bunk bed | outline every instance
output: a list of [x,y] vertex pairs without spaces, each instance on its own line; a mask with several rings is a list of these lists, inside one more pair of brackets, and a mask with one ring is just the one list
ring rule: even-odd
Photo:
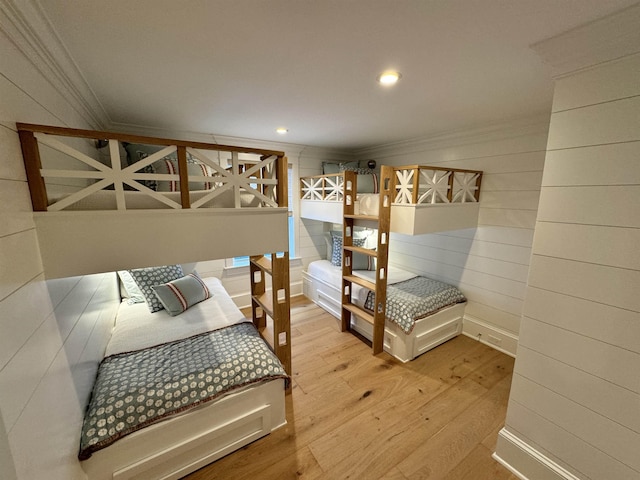
[[[464,228],[476,227],[482,172],[476,171],[426,166],[381,167],[380,174],[379,191],[360,194],[358,188],[362,172],[351,170],[301,178],[301,213],[303,217],[342,225],[341,258],[337,263],[333,258],[334,271],[326,262],[313,262],[303,274],[305,295],[341,320],[342,331],[356,331],[371,341],[374,355],[384,350],[405,362],[461,333],[465,301],[460,292],[448,304],[438,304],[429,315],[417,315],[410,328],[400,328],[397,316],[404,315],[394,304],[398,300],[387,298],[388,290],[397,295],[393,288],[386,288],[389,282],[396,283],[392,277],[405,274],[393,270],[388,264],[390,232],[413,235]],[[377,230],[377,242],[367,248],[356,240],[358,226]],[[362,255],[370,258],[368,270],[376,270],[373,277],[370,272],[358,270]],[[422,282],[428,290],[432,289],[434,280],[423,279],[413,283],[411,288]],[[369,291],[367,304],[359,297],[361,289]],[[423,302],[418,296],[412,296],[411,301]],[[407,311],[415,308],[409,305]]]
[[[287,162],[283,152],[223,145],[18,123],[18,129],[32,201],[36,228],[46,278],[119,271],[131,273],[146,302],[131,306],[127,300],[119,306],[112,335],[99,371],[114,382],[108,387],[117,389],[134,378],[123,373],[142,370],[152,374],[159,368],[153,361],[167,364],[197,362],[208,377],[208,360],[223,353],[234,369],[217,376],[223,380],[204,386],[209,394],[190,390],[188,395],[204,396],[193,401],[181,395],[184,378],[171,379],[177,386],[174,412],[164,411],[152,418],[148,411],[141,413],[142,430],[128,430],[128,418],[143,405],[129,406],[117,414],[101,404],[100,385],[93,387],[98,400],[86,410],[108,417],[89,419],[79,458],[90,479],[179,478],[267,434],[285,423],[285,401],[291,369],[289,266],[287,223]],[[201,279],[195,274],[186,274],[178,264],[248,255],[250,259],[252,320],[246,320],[217,279]],[[258,363],[274,366],[264,381],[236,369],[248,352],[262,351]],[[220,383],[226,383],[233,372],[240,380],[224,395],[217,390]],[[114,427],[116,440],[97,438],[123,419],[124,426]],[[263,338],[268,318],[272,318],[272,338]],[[174,363],[164,360],[168,350],[176,349]],[[129,394],[119,401],[129,403],[135,395]],[[195,407],[187,411],[182,401]],[[150,390],[138,386],[138,394]]]
[[179,478],[286,424],[284,393],[288,378],[280,362],[252,324],[235,305],[217,278],[199,278],[195,273],[184,275],[179,265],[132,270],[145,273],[145,279],[164,274],[164,279],[178,277],[166,284],[175,285],[196,303],[183,311],[179,303],[171,307],[172,292],[167,288],[166,309],[150,312],[150,302],[129,304],[126,300],[121,303],[111,338],[98,371],[91,399],[86,411],[80,442],[79,460],[90,480],[133,478]]

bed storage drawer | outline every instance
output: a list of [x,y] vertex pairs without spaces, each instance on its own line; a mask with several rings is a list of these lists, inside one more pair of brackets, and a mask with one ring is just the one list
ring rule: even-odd
[[330,313],[335,317],[339,319],[341,318],[341,293],[339,289],[321,280],[310,275],[306,272],[303,272],[303,293],[311,300]]

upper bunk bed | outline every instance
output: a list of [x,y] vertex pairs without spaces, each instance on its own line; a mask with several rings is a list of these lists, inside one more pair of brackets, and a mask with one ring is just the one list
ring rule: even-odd
[[41,256],[46,277],[54,278],[158,265],[288,251],[287,218],[287,160],[283,152],[279,151],[106,132],[17,123],[31,196]]
[[[393,194],[391,209],[391,232],[409,235],[415,235],[475,227],[477,224],[482,171],[415,165],[392,167],[390,177],[378,179],[378,174],[372,172],[358,173],[355,177],[357,195],[354,206],[355,213],[361,217],[378,218],[379,198],[377,185],[390,181]],[[326,222],[341,224],[343,220],[343,209],[345,172],[337,172],[300,178],[301,199],[300,204],[301,217]]]

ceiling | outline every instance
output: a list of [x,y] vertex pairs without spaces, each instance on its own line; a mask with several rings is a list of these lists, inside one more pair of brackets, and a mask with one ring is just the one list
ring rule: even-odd
[[[638,2],[635,0],[177,0],[45,0],[39,4],[106,113],[112,127],[122,130],[131,125],[177,132],[194,132],[347,149],[357,149],[496,123],[549,112],[553,89],[550,69],[543,64],[530,45]],[[401,71],[403,79],[393,88],[379,86],[375,77],[386,68]],[[282,125],[290,130],[286,136],[279,136],[274,130]]]

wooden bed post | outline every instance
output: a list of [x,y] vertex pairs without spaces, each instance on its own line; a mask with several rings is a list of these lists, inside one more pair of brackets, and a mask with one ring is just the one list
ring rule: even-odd
[[48,203],[45,184],[44,180],[40,173],[42,167],[37,140],[33,132],[24,130],[18,130],[25,167],[26,174],[30,191],[32,204],[34,211],[47,211]]
[[181,203],[183,209],[191,209],[188,175],[187,155],[185,146],[178,146],[177,149],[178,163],[180,182],[179,180],[180,187]]
[[288,161],[286,156],[278,156],[276,161],[277,175],[278,181],[276,194],[279,207],[288,207],[288,197],[287,193],[288,187]]

